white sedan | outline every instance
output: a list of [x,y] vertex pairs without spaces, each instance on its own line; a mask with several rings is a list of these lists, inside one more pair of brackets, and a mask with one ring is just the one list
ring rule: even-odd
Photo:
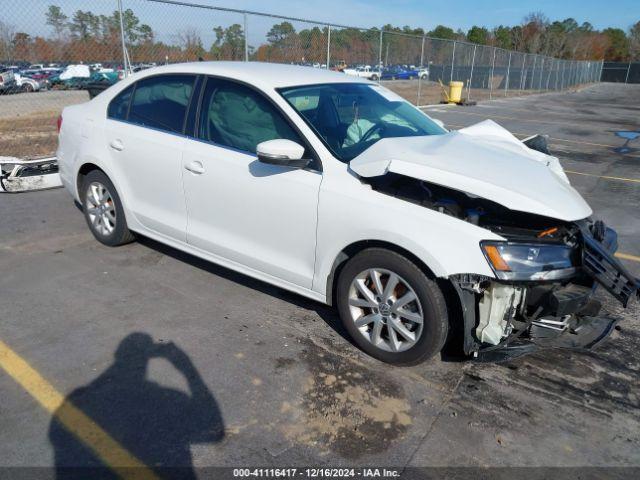
[[557,159],[543,152],[538,138],[524,144],[490,120],[453,133],[398,96],[373,82],[325,70],[249,62],[200,62],[147,69],[123,80],[89,102],[64,108],[60,121],[58,157],[61,181],[80,204],[95,239],[111,247],[131,241],[139,234],[318,301],[336,305],[345,328],[359,347],[378,359],[395,364],[416,364],[441,351],[446,342],[468,355],[505,356],[547,346],[592,346],[607,336],[614,323],[608,318],[597,317],[599,306],[591,297],[594,284],[600,284],[624,304],[637,293],[637,283],[612,256],[616,233],[589,218],[592,211],[568,181]]

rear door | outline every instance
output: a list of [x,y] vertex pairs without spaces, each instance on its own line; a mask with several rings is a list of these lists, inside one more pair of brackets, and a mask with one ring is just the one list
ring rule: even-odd
[[157,233],[182,241],[186,241],[186,209],[183,190],[181,160],[185,140],[184,131],[187,114],[195,87],[196,76],[187,74],[166,74],[143,78],[117,96],[109,105],[107,125],[107,141],[113,167],[117,172],[117,188],[121,190],[125,204],[143,226]]

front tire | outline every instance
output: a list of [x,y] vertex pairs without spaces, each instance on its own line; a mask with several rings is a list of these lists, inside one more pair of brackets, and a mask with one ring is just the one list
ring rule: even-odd
[[105,173],[99,170],[94,170],[85,175],[80,194],[83,206],[84,215],[90,230],[96,239],[101,243],[108,246],[117,246],[132,242],[135,238],[132,232],[128,229],[121,200],[113,184]]
[[371,248],[362,251],[347,261],[339,276],[336,293],[338,310],[343,324],[356,344],[369,355],[384,362],[399,365],[413,365],[423,362],[440,351],[444,345],[448,330],[448,315],[444,296],[435,282],[427,277],[423,271],[410,260],[395,252],[381,248]]

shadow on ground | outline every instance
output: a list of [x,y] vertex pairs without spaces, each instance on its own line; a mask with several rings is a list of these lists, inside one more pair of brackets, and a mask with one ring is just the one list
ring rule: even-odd
[[[49,438],[54,450],[57,478],[119,478],[116,473],[107,469],[102,454],[114,454],[113,450],[97,435],[92,434],[79,422],[74,424],[74,410],[78,409],[93,421],[123,448],[147,466],[170,478],[191,479],[196,477],[193,467],[190,445],[194,443],[212,443],[221,441],[224,436],[224,424],[219,406],[186,353],[173,343],[155,343],[149,335],[144,333],[132,333],[123,339],[116,350],[113,364],[89,384],[73,391],[57,411],[50,425]],[[147,379],[148,364],[152,358],[163,358],[182,374],[188,387],[189,394],[173,388],[168,388]],[[78,439],[84,434],[91,438],[90,443],[100,446],[96,451]]]

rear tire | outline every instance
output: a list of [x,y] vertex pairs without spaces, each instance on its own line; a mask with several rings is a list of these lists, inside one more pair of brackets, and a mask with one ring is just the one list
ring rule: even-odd
[[399,365],[414,365],[424,361],[441,351],[446,341],[448,330],[448,314],[444,296],[434,280],[429,279],[415,263],[398,253],[382,248],[371,248],[362,251],[347,261],[339,276],[336,293],[336,303],[343,325],[357,345],[372,357],[387,363]]
[[132,242],[135,238],[134,234],[128,229],[122,203],[113,184],[104,172],[95,169],[85,176],[80,193],[85,219],[94,237],[101,243],[108,246],[117,246]]
[[21,88],[22,91],[26,93],[29,93],[34,91],[34,87],[30,84],[28,83],[24,83]]

